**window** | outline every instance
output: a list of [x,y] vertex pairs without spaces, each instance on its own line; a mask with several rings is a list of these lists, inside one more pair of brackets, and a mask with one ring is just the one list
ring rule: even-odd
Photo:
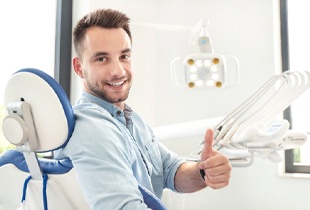
[[[2,121],[5,114],[5,112],[3,103],[4,91],[5,86],[11,75],[17,70],[30,67],[42,70],[54,77],[55,44],[56,16],[56,9],[57,1],[52,1],[30,0],[25,1],[21,0],[12,0],[8,1],[0,1],[0,17],[2,30],[0,34],[0,44],[2,53],[0,65],[0,125],[2,129]],[[0,130],[0,153],[13,146],[4,138],[1,128]]]
[[[310,6],[310,2],[307,0],[299,0],[297,4],[295,0],[283,0],[281,3],[283,7],[281,7],[282,11],[282,18],[287,20],[287,25],[283,27],[282,35],[284,35],[283,49],[283,50],[287,52],[283,52],[283,69],[298,70],[302,71],[306,70],[310,71],[308,60],[308,50],[310,46],[309,35],[310,37],[310,32],[304,27],[306,27],[303,23],[310,18],[309,10],[307,10]],[[291,122],[292,129],[295,130],[310,132],[310,109],[309,111],[310,103],[309,99],[310,97],[310,92],[309,90],[292,103],[290,108],[286,112],[286,116]],[[310,142],[308,141],[303,147],[292,150],[285,151],[285,172],[290,173],[310,173]]]

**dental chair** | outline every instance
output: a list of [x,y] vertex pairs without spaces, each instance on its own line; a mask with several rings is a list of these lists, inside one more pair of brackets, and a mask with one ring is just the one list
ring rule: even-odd
[[[7,111],[7,115],[2,124],[3,134],[9,142],[16,146],[16,149],[8,150],[0,155],[0,210],[26,209],[35,210],[85,210],[90,209],[84,198],[82,190],[77,182],[75,171],[70,159],[57,160],[43,156],[65,146],[69,140],[74,129],[75,123],[75,117],[70,102],[61,86],[51,77],[38,69],[21,69],[13,74],[6,87],[4,101]],[[138,187],[148,208],[156,210],[162,210],[166,209],[162,202],[154,195],[142,186]]]

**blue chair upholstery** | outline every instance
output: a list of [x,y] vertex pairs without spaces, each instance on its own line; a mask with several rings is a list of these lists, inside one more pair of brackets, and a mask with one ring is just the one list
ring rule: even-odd
[[[35,147],[35,152],[36,161],[34,161],[39,167],[42,174],[42,180],[38,180],[32,179],[31,173],[32,167],[26,157],[28,152],[23,150],[23,146],[21,143],[17,145],[17,149],[9,150],[0,155],[0,209],[16,209],[23,205],[23,209],[39,210],[56,209],[88,210],[89,207],[85,200],[76,180],[73,165],[69,159],[57,160],[37,157],[37,154],[41,152],[54,151],[64,146],[69,140],[74,129],[75,121],[73,110],[69,100],[60,85],[51,77],[42,71],[35,69],[23,69],[18,71],[12,76],[13,84],[9,84],[5,94],[5,105],[8,106],[11,101],[25,101],[29,103],[31,108],[33,120],[35,125],[38,144],[33,147],[29,146],[30,150]],[[154,195],[142,186],[138,187],[148,208],[156,210],[164,210],[166,209],[162,202]],[[47,113],[48,108],[44,107],[45,102],[42,98],[47,94],[51,94],[44,100],[50,100],[50,96],[56,98],[57,104],[60,108],[60,114],[65,119],[55,123],[53,114]],[[42,95],[41,91],[46,91],[39,88],[31,82],[38,83],[42,83],[43,88],[48,87],[47,91]],[[67,127],[63,131],[59,131],[58,123],[63,127]],[[45,113],[49,116],[43,121],[39,118],[45,117]],[[3,188],[6,184],[10,189]],[[15,88],[16,84],[23,86]],[[53,107],[56,104],[48,104]],[[43,105],[43,109],[37,108]],[[38,122],[43,122],[43,126]],[[7,129],[6,133],[11,131]],[[23,92],[20,96],[19,92]],[[14,96],[10,96],[12,92]],[[30,80],[28,82],[23,80]],[[27,91],[31,94],[26,93]]]

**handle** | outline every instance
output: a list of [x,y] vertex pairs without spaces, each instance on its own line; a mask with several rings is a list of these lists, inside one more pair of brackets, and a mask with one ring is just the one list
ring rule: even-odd
[[[238,84],[240,80],[240,68],[239,59],[238,61],[237,57],[229,55],[228,57],[227,55],[227,70],[232,71],[230,70],[234,71],[235,78],[234,79],[234,83],[226,83],[227,86],[232,86]],[[231,63],[233,63],[232,65],[228,65],[228,60],[234,61]]]
[[182,71],[183,67],[184,66],[180,66],[180,67],[177,65],[178,63],[181,59],[181,57],[178,57],[174,59],[171,62],[171,77],[173,81],[173,83],[183,87],[186,86],[185,81],[184,84],[180,83],[180,80],[176,79],[178,78],[177,73],[178,68],[179,70],[181,69]]

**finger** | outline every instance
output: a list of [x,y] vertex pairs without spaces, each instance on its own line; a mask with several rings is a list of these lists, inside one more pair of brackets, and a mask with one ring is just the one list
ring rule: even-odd
[[213,144],[213,142],[214,134],[212,129],[207,129],[204,139],[204,144],[201,154],[201,161],[207,160],[210,157],[214,155]]
[[207,159],[208,160],[202,161],[200,162],[199,167],[202,169],[213,168],[213,170],[215,169],[219,170],[216,168],[219,166],[226,166],[228,164],[229,166],[229,161],[227,157],[216,151],[213,151],[213,152],[212,156]]
[[227,162],[221,162],[223,161],[216,163],[217,164],[213,166],[209,166],[203,167],[206,165],[202,165],[203,169],[204,167],[205,174],[209,174],[208,175],[213,177],[220,176],[224,174],[230,174],[231,170],[231,165]]
[[219,189],[225,187],[229,184],[230,176],[230,171],[224,170],[224,172],[220,174],[216,173],[214,175],[213,171],[211,174],[209,169],[206,169],[205,171],[205,175],[204,179],[206,184],[213,189]]
[[221,177],[218,176],[215,178],[211,176],[207,175],[205,177],[205,182],[207,185],[209,187],[213,189],[219,189],[225,187],[229,184],[229,177],[228,177],[225,175],[224,175]]

